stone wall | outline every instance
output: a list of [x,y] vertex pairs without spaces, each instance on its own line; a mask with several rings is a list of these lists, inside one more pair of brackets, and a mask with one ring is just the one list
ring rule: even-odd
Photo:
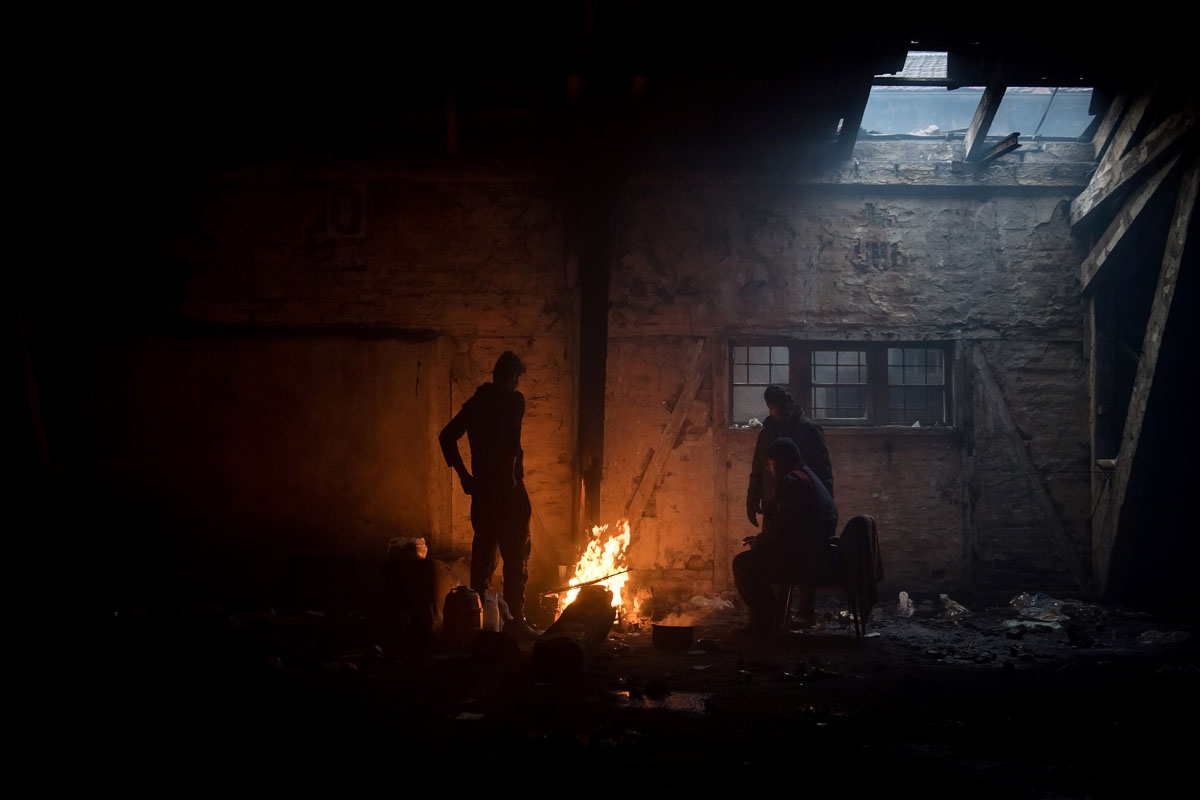
[[[1077,273],[1083,250],[1068,234],[1069,186],[1022,186],[1021,165],[974,180],[926,169],[907,146],[902,174],[924,175],[901,186],[879,185],[844,172],[804,181],[634,176],[619,188],[612,219],[601,517],[583,525],[632,520],[631,580],[671,601],[732,588],[729,562],[749,532],[743,501],[755,431],[729,425],[728,346],[745,335],[857,341],[926,340],[951,344],[953,425],[941,430],[828,427],[842,519],[866,512],[878,517],[889,586],[918,593],[1072,587],[1086,571],[1088,498],[1085,370]],[[465,556],[470,543],[469,502],[437,451],[436,432],[489,373],[499,352],[515,349],[527,362],[526,474],[534,509],[534,588],[553,586],[584,544],[577,459],[580,283],[567,252],[564,198],[545,176],[511,168],[442,164],[277,165],[216,177],[184,203],[182,224],[153,244],[161,275],[152,304],[174,327],[161,332],[136,303],[113,313],[145,331],[97,349],[92,387],[106,411],[92,416],[93,472],[150,507],[214,530],[237,518],[242,549],[340,552],[374,559],[390,535],[426,535],[436,555]],[[189,477],[168,487],[171,472]]]
[[186,537],[190,564],[206,552],[212,568],[233,574],[236,560],[271,569],[295,554],[351,555],[365,565],[365,581],[377,578],[374,568],[391,536],[424,536],[435,556],[450,559],[469,554],[469,504],[436,444],[437,431],[490,373],[498,353],[513,348],[526,361],[525,467],[535,515],[535,568],[556,581],[559,551],[572,552],[577,504],[574,479],[577,289],[564,267],[561,205],[548,183],[523,175],[422,166],[278,164],[216,176],[180,203],[181,224],[152,244],[151,258],[166,279],[148,315],[144,296],[107,310],[112,329],[99,332],[91,374],[90,455],[91,490],[116,509],[136,504],[152,512],[139,525],[156,529],[152,537],[173,551]]
[[[614,238],[604,493],[613,506],[645,466],[615,438],[635,429],[644,443],[659,437],[669,418],[663,408],[682,391],[684,352],[675,342],[697,338],[710,343],[711,419],[688,419],[689,425],[711,425],[708,459],[686,438],[677,445],[690,466],[684,475],[664,471],[655,495],[688,497],[685,507],[652,501],[653,516],[643,519],[639,556],[660,592],[681,600],[707,584],[691,571],[712,559],[715,590],[733,586],[728,563],[752,528],[745,519],[744,496],[755,431],[729,426],[728,348],[738,337],[769,335],[789,338],[858,341],[924,340],[950,343],[956,361],[950,393],[953,425],[943,430],[827,426],[842,522],[858,512],[876,515],[885,555],[888,590],[920,594],[1082,589],[1074,577],[1086,574],[1088,465],[1085,364],[1082,358],[1083,308],[1078,298],[1078,267],[1084,251],[1068,230],[1069,187],[1021,187],[1019,172],[1004,186],[951,179],[948,162],[944,179],[902,188],[859,184],[843,176],[829,183],[655,177],[632,181],[623,197]],[[974,374],[986,362],[993,386],[986,393]],[[993,425],[994,407],[1002,398],[1007,423]]]

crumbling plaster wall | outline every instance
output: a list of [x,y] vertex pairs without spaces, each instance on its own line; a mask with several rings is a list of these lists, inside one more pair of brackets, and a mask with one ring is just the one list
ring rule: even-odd
[[[176,520],[213,520],[212,530],[197,532],[197,541],[214,544],[236,528],[238,553],[267,552],[279,559],[293,552],[351,554],[371,569],[392,536],[424,536],[433,554],[450,560],[470,552],[469,500],[440,456],[436,434],[479,383],[490,379],[494,360],[505,348],[517,351],[526,362],[525,473],[535,511],[536,563],[553,563],[572,541],[577,290],[565,273],[559,202],[548,185],[523,175],[500,180],[495,173],[433,167],[339,165],[337,169],[281,163],[218,176],[189,199],[180,214],[189,222],[154,244],[153,259],[171,279],[169,292],[152,300],[173,321],[168,336],[152,332],[120,345],[117,363],[98,357],[93,389],[104,404],[154,386],[136,406],[138,418],[122,423],[139,434],[123,437],[111,414],[93,415],[94,471],[106,484],[163,507],[165,526]],[[177,478],[191,489],[165,488]]]
[[[687,483],[667,469],[656,492],[688,497],[672,517],[653,520],[654,546],[636,540],[659,589],[683,598],[703,583],[688,568],[713,560],[713,587],[731,587],[729,561],[750,529],[743,507],[755,429],[733,429],[728,422],[728,345],[742,335],[780,335],[798,339],[951,341],[960,355],[980,343],[1014,424],[1075,552],[1087,542],[1087,414],[1077,271],[1083,252],[1068,230],[1068,188],[950,186],[892,187],[666,179],[634,182],[625,194],[618,218],[613,267],[604,492],[622,495],[640,466],[620,441],[630,429],[645,428],[652,439],[664,422],[663,403],[673,403],[681,388],[677,339],[702,338],[712,344],[711,402],[697,405],[687,424],[704,442],[686,441]],[[890,586],[916,592],[969,591],[974,588],[1040,588],[1044,577],[1061,586],[1066,563],[1008,428],[971,424],[981,389],[968,379],[974,363],[959,356],[954,384],[955,426],[940,430],[833,428],[828,435],[842,520],[862,512],[877,516]],[[630,376],[641,372],[657,378],[633,392]]]

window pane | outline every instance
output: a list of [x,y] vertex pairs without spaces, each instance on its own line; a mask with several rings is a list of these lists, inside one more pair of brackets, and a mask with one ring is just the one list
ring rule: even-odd
[[852,366],[839,366],[837,369],[837,383],[864,383],[864,368],[856,365]]
[[860,418],[865,417],[865,391],[860,388],[851,388],[843,387],[837,389],[838,405],[836,416],[840,418]]
[[1005,136],[1017,131],[1024,138],[1037,136],[1051,138],[1076,138],[1082,135],[1094,117],[1090,112],[1092,88],[1072,87],[1012,87],[1007,88],[990,127],[989,138]]
[[905,366],[901,368],[897,366],[888,367],[888,385],[941,385],[945,383],[944,364],[944,352],[936,348],[888,348],[888,363],[895,365],[902,360]]
[[945,422],[945,389],[938,387],[907,386],[889,388],[889,399],[888,422],[911,424],[918,422],[925,425],[931,425]]
[[813,383],[833,384],[837,382],[837,367],[833,366],[813,366]]
[[931,388],[927,390],[927,414],[926,418],[930,423],[946,421],[945,394],[945,390],[940,388]]
[[[806,395],[807,411],[814,418],[850,423],[859,422],[930,426],[947,422],[946,393],[944,387],[948,379],[947,350],[941,345],[894,346],[845,342],[809,350],[805,358],[810,373]],[[789,347],[773,344],[731,348],[731,412],[734,424],[745,424],[752,419],[762,420],[767,414],[761,392],[768,384],[787,385],[804,377],[791,373]],[[876,373],[874,367],[881,361],[887,364],[886,372]]]
[[[812,355],[813,373],[813,381],[819,383],[864,383],[866,372],[866,353],[862,351],[846,350],[842,351],[814,351]],[[832,369],[827,365],[837,364],[836,370]]]
[[751,418],[762,420],[766,414],[766,410],[762,396],[762,386],[738,386],[733,388],[732,397],[732,423],[746,425]]
[[762,396],[763,390],[772,383],[787,386],[792,382],[789,367],[789,347],[776,345],[730,346],[730,384],[731,394],[730,415],[732,424],[745,424],[751,419],[762,419],[767,413]]
[[[951,90],[943,86],[872,86],[860,126],[869,134],[904,134],[916,136],[945,136],[946,132],[968,130],[983,94],[983,87],[962,87]],[[946,56],[942,53],[943,64]]]

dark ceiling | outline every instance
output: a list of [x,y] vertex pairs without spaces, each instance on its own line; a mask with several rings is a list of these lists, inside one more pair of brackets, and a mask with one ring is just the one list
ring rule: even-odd
[[1104,24],[1067,12],[971,13],[948,7],[936,14],[881,13],[855,5],[852,14],[835,9],[746,2],[719,7],[699,4],[566,0],[515,4],[453,3],[373,15],[348,10],[234,17],[214,11],[167,20],[133,16],[76,17],[70,31],[38,19],[14,27],[23,46],[8,53],[26,154],[68,169],[202,173],[294,155],[446,154],[447,126],[452,124],[462,152],[537,152],[589,134],[593,140],[638,145],[673,140],[748,141],[770,130],[793,141],[820,142],[834,137],[838,122],[860,108],[872,75],[900,68],[908,47],[950,51],[955,81],[983,83],[1000,68],[1008,85],[1082,85],[1108,92],[1183,64],[1182,25],[1123,19]]

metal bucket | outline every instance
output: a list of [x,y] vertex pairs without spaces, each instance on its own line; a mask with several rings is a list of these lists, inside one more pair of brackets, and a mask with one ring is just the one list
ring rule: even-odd
[[690,649],[693,643],[694,627],[677,625],[654,624],[652,628],[652,643],[654,647],[661,649],[677,650]]

